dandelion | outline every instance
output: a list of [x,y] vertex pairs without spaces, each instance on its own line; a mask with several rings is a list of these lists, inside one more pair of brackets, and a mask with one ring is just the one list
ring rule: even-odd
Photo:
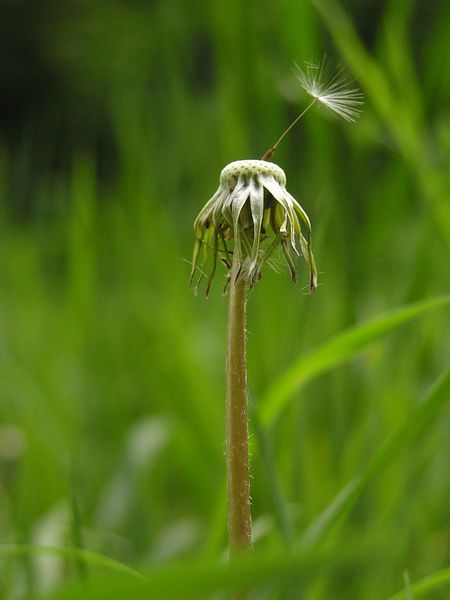
[[[230,554],[234,556],[251,549],[251,523],[247,405],[246,339],[245,327],[247,294],[261,277],[263,267],[276,249],[281,248],[292,279],[296,281],[296,270],[292,255],[303,254],[309,269],[309,287],[312,292],[317,288],[317,272],[311,245],[311,223],[305,211],[286,188],[286,175],[280,167],[269,160],[288,132],[315,103],[321,104],[349,122],[357,118],[362,98],[360,92],[350,87],[342,78],[340,72],[334,73],[330,63],[324,59],[319,66],[308,65],[304,72],[296,66],[296,76],[301,85],[313,100],[285,131],[273,146],[258,160],[241,160],[230,163],[221,171],[218,189],[200,212],[194,223],[195,240],[190,281],[194,281],[198,269],[200,273],[195,284],[196,291],[202,280],[207,277],[206,295],[209,291],[220,260],[228,270],[226,288],[229,292],[227,340],[227,393],[226,398],[227,450],[228,535]],[[213,257],[209,275],[205,271],[209,257]],[[247,592],[243,592],[238,599],[247,598]]]
[[[191,283],[194,277],[201,252],[202,256],[199,277],[196,284],[197,289],[202,280],[208,255],[212,254],[213,267],[208,278],[207,289],[208,294],[216,269],[218,256],[227,267],[231,269],[231,252],[227,244],[230,240],[234,241],[233,253],[237,264],[236,280],[245,279],[251,289],[260,278],[262,267],[278,246],[282,248],[284,257],[290,271],[292,280],[296,282],[296,270],[291,255],[291,251],[298,256],[297,242],[309,268],[310,276],[310,290],[314,291],[317,286],[317,273],[311,247],[311,223],[305,211],[286,188],[286,179],[284,171],[274,163],[260,160],[242,160],[230,163],[221,171],[219,188],[197,217],[194,228],[196,239],[194,250]],[[300,223],[306,228],[306,238],[303,234]]]

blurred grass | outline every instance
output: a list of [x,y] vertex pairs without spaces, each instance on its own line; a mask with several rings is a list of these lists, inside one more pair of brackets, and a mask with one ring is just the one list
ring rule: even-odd
[[389,313],[381,315],[376,319],[361,324],[353,328],[346,330],[343,334],[333,337],[320,347],[301,357],[281,375],[281,377],[272,384],[262,401],[261,411],[265,422],[269,425],[279,416],[285,405],[300,388],[309,380],[331,368],[335,367],[352,358],[368,346],[399,327],[431,310],[445,306],[450,302],[450,297],[443,296],[397,309]]
[[[440,387],[441,410],[422,424],[420,440],[409,440],[408,450],[391,445],[389,462],[376,463],[381,442],[402,431],[428,406],[423,399],[449,363],[448,310],[443,306],[375,340],[358,356],[339,344],[372,319],[383,327],[383,315],[412,316],[448,292],[448,205],[450,140],[449,81],[444,76],[450,13],[447,3],[435,3],[428,14],[418,2],[393,0],[363,12],[356,3],[338,5],[335,1],[261,3],[89,2],[77,1],[68,15],[59,9],[42,16],[39,38],[45,59],[67,88],[67,96],[30,117],[13,144],[5,133],[0,146],[0,543],[66,547],[65,555],[42,556],[39,551],[0,557],[0,597],[17,599],[60,594],[80,576],[80,563],[66,557],[72,547],[74,560],[95,552],[150,574],[170,598],[167,581],[179,592],[191,584],[193,594],[259,578],[259,598],[386,598],[402,589],[405,569],[414,583],[447,568],[450,551],[448,519],[448,412],[444,408],[450,394]],[[224,377],[226,299],[218,282],[209,299],[193,296],[187,286],[194,216],[216,188],[220,169],[233,159],[261,156],[305,101],[290,74],[291,62],[320,58],[324,51],[343,60],[367,96],[360,123],[350,126],[312,112],[274,157],[286,173],[290,192],[302,202],[312,219],[321,286],[314,296],[302,295],[307,276],[294,288],[277,260],[251,295],[249,306],[249,376],[253,402],[252,467],[256,560],[229,572],[219,563],[225,550]],[[296,548],[349,481],[362,481],[373,472],[335,529],[327,528],[305,556],[287,553],[285,546]],[[306,365],[313,348],[334,348],[334,353],[298,387],[296,382],[273,427],[267,428],[267,401],[292,365]],[[100,598],[116,584],[97,578],[86,560],[91,587],[75,588],[68,597]],[[425,592],[432,599],[446,598],[438,576]],[[128,580],[113,593],[131,596]],[[55,134],[63,121],[65,136]]]

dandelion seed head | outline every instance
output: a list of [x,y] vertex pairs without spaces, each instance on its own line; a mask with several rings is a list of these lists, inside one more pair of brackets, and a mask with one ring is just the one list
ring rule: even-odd
[[307,93],[325,107],[344,119],[350,122],[355,122],[359,117],[361,110],[360,106],[363,104],[363,94],[358,88],[352,87],[351,82],[346,80],[343,76],[343,68],[336,69],[332,61],[325,56],[320,64],[305,63],[304,70],[295,64],[294,69],[295,75],[301,86]]
[[206,293],[208,293],[215,273],[218,259],[231,271],[232,263],[236,260],[239,268],[235,279],[244,279],[251,288],[261,279],[263,265],[271,259],[274,251],[281,246],[285,262],[289,268],[292,280],[296,281],[296,270],[291,253],[295,256],[302,254],[309,268],[310,280],[310,292],[317,288],[317,271],[311,247],[311,223],[305,211],[286,189],[286,177],[284,171],[276,164],[268,161],[251,159],[231,162],[221,171],[218,189],[200,212],[194,224],[194,230],[196,238],[192,262],[191,283],[198,269],[199,276],[195,286],[196,290],[205,275],[207,256],[212,256],[212,269],[208,279]]

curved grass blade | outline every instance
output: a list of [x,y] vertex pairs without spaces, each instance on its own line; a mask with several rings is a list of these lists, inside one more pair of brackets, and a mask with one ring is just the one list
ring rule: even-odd
[[309,549],[324,539],[331,528],[338,520],[348,512],[361,495],[368,485],[403,449],[409,443],[416,438],[437,415],[444,404],[450,400],[450,368],[448,368],[437,381],[423,401],[418,404],[399,428],[385,440],[362,473],[351,480],[337,495],[332,501],[307,529],[300,541],[300,548]]
[[446,178],[442,176],[435,164],[427,159],[424,136],[425,128],[417,125],[417,117],[413,110],[403,111],[399,119],[398,106],[410,99],[406,94],[411,86],[403,86],[405,90],[399,99],[398,87],[392,84],[387,72],[370,54],[359,36],[351,20],[340,3],[335,0],[312,0],[335,42],[337,47],[362,86],[369,100],[388,127],[393,138],[419,184],[426,199],[430,201],[436,223],[446,241],[450,240],[450,214],[447,189],[448,185]]
[[328,568],[347,568],[351,565],[366,566],[372,562],[374,554],[373,546],[368,546],[342,550],[338,555],[333,551],[323,551],[313,554],[307,554],[300,552],[292,553],[250,554],[230,563],[214,561],[188,562],[165,565],[146,573],[146,582],[128,578],[124,579],[119,576],[112,578],[94,578],[84,585],[80,582],[63,591],[59,590],[48,598],[55,600],[97,600],[105,598],[109,600],[122,600],[126,599],[141,600],[195,600],[210,599],[212,594],[219,592],[221,598],[229,596],[225,594],[250,589],[255,590],[263,586],[291,582],[293,586],[298,582],[317,576],[318,569],[323,571]]
[[254,401],[250,395],[249,402],[249,413],[255,435],[260,456],[265,469],[267,480],[266,489],[270,499],[275,520],[275,524],[279,532],[284,545],[288,548],[292,546],[294,538],[294,530],[284,494],[278,478],[272,449],[265,431],[261,425]]
[[262,399],[260,407],[261,422],[265,425],[271,425],[287,405],[294,395],[307,381],[320,374],[347,361],[369,345],[408,322],[428,312],[444,306],[450,304],[450,296],[440,296],[428,300],[404,306],[383,314],[370,321],[362,323],[335,336],[311,352],[301,357],[271,386]]
[[78,561],[82,560],[84,564],[107,569],[118,572],[131,575],[145,581],[145,577],[139,572],[125,564],[104,555],[83,549],[68,547],[42,546],[24,544],[24,545],[19,544],[15,545],[10,545],[0,545],[0,555],[7,556],[20,556],[32,554],[49,554],[71,559]]
[[[417,599],[421,597],[425,594],[437,589],[439,589],[445,586],[450,586],[450,567],[436,572],[416,582],[415,584],[411,585],[411,589],[414,599]],[[389,597],[388,600],[407,600],[407,590],[403,590]]]

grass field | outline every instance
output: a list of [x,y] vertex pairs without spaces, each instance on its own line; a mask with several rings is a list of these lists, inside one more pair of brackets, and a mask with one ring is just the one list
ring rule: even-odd
[[[450,117],[449,55],[450,9],[445,1],[425,5],[409,0],[391,0],[378,5],[330,0],[265,2],[79,2],[67,14],[49,2],[37,29],[43,54],[66,91],[65,101],[41,103],[14,139],[3,132],[0,142],[0,599],[222,599],[241,586],[252,590],[253,600],[446,599],[450,593],[449,460],[449,363]],[[278,255],[249,298],[248,360],[251,401],[252,507],[255,539],[253,556],[227,568],[224,427],[226,297],[222,294],[225,272],[221,269],[208,300],[188,289],[194,218],[217,187],[220,170],[232,160],[260,157],[308,101],[291,72],[292,61],[319,60],[324,53],[343,63],[365,95],[364,113],[356,124],[343,123],[321,110],[310,111],[273,158],[286,172],[289,191],[301,202],[312,220],[320,286],[315,294],[307,296],[308,272],[304,263],[296,287]]]

